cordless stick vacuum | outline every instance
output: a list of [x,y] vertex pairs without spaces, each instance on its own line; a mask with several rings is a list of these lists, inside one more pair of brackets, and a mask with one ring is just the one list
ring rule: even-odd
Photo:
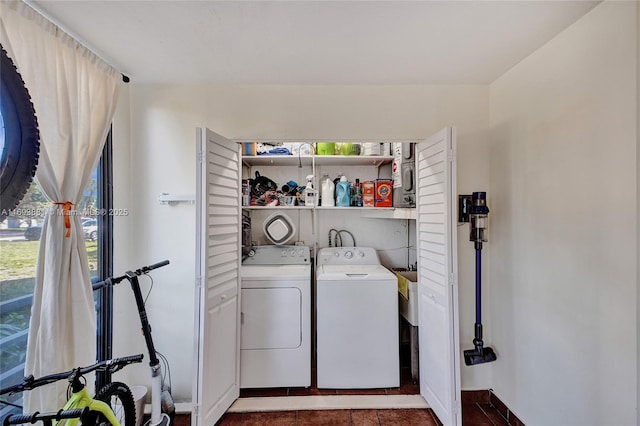
[[486,192],[474,192],[472,195],[471,205],[469,207],[469,216],[471,224],[470,239],[474,243],[476,254],[476,285],[475,289],[476,293],[476,307],[475,336],[473,342],[475,348],[464,351],[465,365],[475,365],[495,361],[497,358],[495,353],[491,347],[484,347],[483,339],[481,307],[481,254],[483,242],[487,242],[487,219],[489,211],[486,201]]

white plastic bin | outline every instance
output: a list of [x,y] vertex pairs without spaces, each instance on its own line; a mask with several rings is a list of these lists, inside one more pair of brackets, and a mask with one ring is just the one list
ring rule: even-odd
[[136,426],[142,426],[143,419],[146,401],[147,387],[138,385],[130,387],[135,402],[136,414]]

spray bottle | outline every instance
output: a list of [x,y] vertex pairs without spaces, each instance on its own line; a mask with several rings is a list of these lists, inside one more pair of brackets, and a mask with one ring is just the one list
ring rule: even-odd
[[307,179],[307,183],[305,188],[304,193],[305,206],[313,206],[315,205],[316,195],[316,191],[313,187],[313,183],[314,175],[309,175],[305,178]]

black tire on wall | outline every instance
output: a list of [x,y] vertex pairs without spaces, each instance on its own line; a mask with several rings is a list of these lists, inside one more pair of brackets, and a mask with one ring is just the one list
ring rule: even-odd
[[26,192],[35,174],[39,153],[39,130],[34,108],[29,94],[22,79],[13,62],[8,56],[4,49],[0,44],[0,110],[4,124],[4,146],[0,159],[0,223],[4,220],[8,211],[16,207]]

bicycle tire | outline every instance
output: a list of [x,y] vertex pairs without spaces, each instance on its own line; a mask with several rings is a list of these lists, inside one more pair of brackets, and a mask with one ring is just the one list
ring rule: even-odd
[[0,44],[0,94],[0,109],[4,124],[4,145],[2,155],[0,159],[0,222],[4,221],[9,211],[15,208],[24,196],[35,174],[39,155],[40,140],[37,119],[30,95],[18,70],[4,49]]
[[[106,385],[98,392],[94,398],[108,404],[112,409],[121,426],[136,426],[136,412],[135,403],[132,392],[126,384],[119,382],[113,382]],[[89,416],[88,426],[110,424],[106,418],[101,414],[93,411]]]

